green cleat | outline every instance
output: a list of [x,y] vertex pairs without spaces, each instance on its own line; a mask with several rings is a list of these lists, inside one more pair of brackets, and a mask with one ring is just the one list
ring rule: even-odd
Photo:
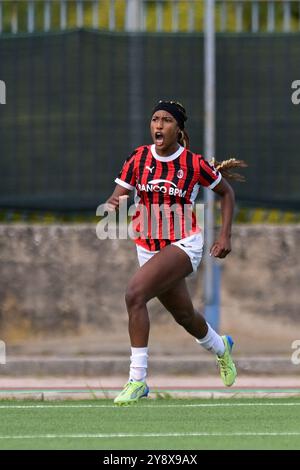
[[225,346],[225,351],[222,357],[217,357],[217,361],[220,367],[220,371],[221,377],[225,386],[229,387],[233,385],[235,381],[237,374],[236,368],[231,356],[232,347],[234,343],[231,337],[226,335],[227,336],[222,336],[223,341]]
[[129,405],[137,402],[140,398],[148,396],[149,390],[148,386],[145,382],[135,381],[130,380],[124,387],[124,388],[116,398],[115,397],[114,403],[120,406],[125,405]]

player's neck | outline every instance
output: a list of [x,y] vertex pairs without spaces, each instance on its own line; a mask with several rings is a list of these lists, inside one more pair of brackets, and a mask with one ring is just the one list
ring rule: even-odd
[[178,142],[175,142],[175,143],[163,149],[159,148],[156,145],[155,147],[156,154],[163,157],[167,157],[172,155],[179,149],[179,145]]

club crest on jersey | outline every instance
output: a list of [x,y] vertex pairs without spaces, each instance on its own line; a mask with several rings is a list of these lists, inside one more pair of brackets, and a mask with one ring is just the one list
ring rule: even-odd
[[181,169],[179,169],[177,173],[177,177],[180,179],[183,178],[184,174],[183,170]]

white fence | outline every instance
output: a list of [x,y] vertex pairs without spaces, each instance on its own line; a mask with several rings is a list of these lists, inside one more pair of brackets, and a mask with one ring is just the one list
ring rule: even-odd
[[[0,33],[14,33],[27,32],[32,33],[40,31],[61,30],[77,27],[86,27],[106,29],[113,31],[151,31],[190,32],[203,31],[203,0],[0,0]],[[221,32],[283,32],[289,32],[300,31],[300,0],[216,0],[216,31]]]

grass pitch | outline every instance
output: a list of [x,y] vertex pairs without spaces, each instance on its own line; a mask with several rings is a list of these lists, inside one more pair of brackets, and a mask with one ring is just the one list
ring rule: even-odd
[[138,450],[171,449],[195,450],[208,449],[300,449],[300,398],[256,399],[143,399],[137,404],[126,407],[117,407],[109,400],[41,402],[37,401],[0,401],[0,449],[103,449],[107,450],[120,449]]

